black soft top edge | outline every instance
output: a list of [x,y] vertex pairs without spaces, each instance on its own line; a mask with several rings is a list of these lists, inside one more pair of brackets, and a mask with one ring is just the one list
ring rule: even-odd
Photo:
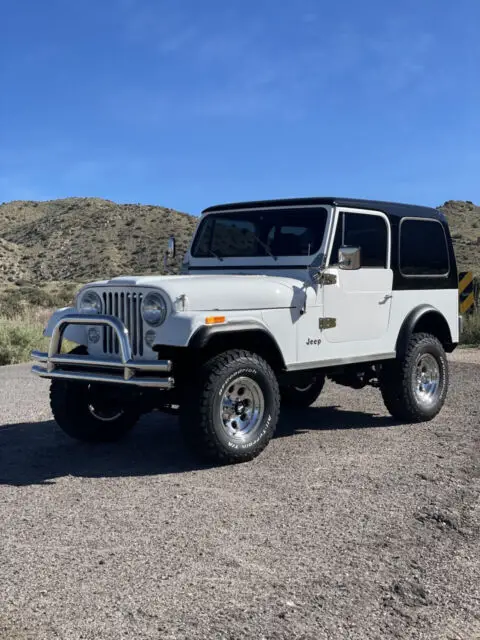
[[229,211],[237,209],[258,209],[269,207],[301,206],[312,205],[331,205],[335,206],[377,210],[391,216],[404,217],[408,216],[415,217],[433,218],[439,220],[444,220],[443,214],[435,208],[416,205],[374,200],[334,197],[307,197],[303,198],[275,199],[269,200],[250,201],[211,206],[205,209],[202,213],[207,213],[225,211]]

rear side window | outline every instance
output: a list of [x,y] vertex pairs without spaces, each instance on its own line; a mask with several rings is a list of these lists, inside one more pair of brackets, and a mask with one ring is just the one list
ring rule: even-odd
[[447,243],[444,229],[441,223],[435,220],[411,219],[402,219],[400,226],[400,236],[399,259],[400,272],[407,277],[423,276],[446,277],[449,272],[449,259]]
[[387,264],[388,246],[388,233],[387,224],[384,218],[379,215],[341,212],[338,219],[337,228],[331,255],[331,263],[337,263],[338,251],[341,246],[357,246],[361,247],[361,266],[369,268],[386,268]]

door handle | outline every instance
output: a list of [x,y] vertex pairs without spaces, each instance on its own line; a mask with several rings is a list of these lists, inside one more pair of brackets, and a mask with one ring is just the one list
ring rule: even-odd
[[385,304],[388,300],[392,298],[392,295],[388,294],[386,294],[383,299],[378,303],[381,305]]

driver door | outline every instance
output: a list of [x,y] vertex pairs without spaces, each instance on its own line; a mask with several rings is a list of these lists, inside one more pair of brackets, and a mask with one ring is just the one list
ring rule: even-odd
[[[393,273],[390,265],[391,243],[391,230],[389,221],[386,215],[380,212],[351,209],[341,209],[338,214],[336,231],[327,272],[336,277],[336,283],[322,287],[323,301],[323,319],[334,325],[323,330],[324,345],[323,354],[326,359],[380,354],[385,352],[389,324],[392,295]],[[361,247],[360,268],[351,270],[340,268],[337,264],[339,246]]]

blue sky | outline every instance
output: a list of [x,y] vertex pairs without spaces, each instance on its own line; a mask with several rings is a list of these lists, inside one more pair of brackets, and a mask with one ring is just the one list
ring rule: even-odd
[[448,199],[480,200],[480,2],[476,0],[404,0],[398,3],[379,0],[222,0],[17,0],[0,5],[0,201],[96,195],[118,201],[155,203],[195,213],[212,203],[258,198],[318,195],[337,195],[391,199],[437,205]]

